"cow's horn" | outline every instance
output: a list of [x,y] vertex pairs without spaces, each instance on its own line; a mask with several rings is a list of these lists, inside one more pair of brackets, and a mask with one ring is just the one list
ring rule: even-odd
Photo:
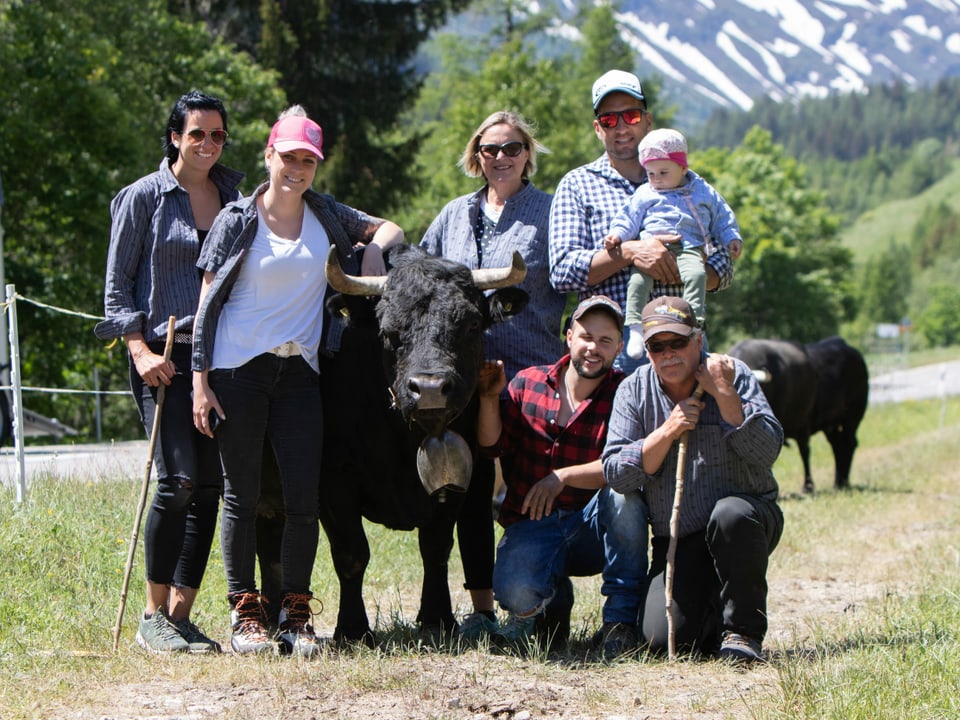
[[386,277],[382,276],[356,276],[345,274],[340,267],[337,250],[333,248],[328,255],[325,272],[328,282],[333,289],[345,295],[374,296],[382,295]]
[[518,284],[526,277],[526,266],[519,252],[513,251],[512,266],[507,267],[484,269],[476,269],[472,271],[473,282],[482,290],[502,288]]

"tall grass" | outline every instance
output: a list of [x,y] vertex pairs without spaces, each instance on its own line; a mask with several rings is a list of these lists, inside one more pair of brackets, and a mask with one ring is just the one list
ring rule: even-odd
[[[960,399],[952,398],[942,414],[939,400],[871,407],[862,425],[850,492],[832,491],[832,455],[821,435],[813,441],[813,470],[819,491],[812,498],[798,495],[803,473],[796,448],[785,448],[774,469],[784,491],[785,534],[770,563],[771,631],[766,644],[772,663],[745,674],[713,662],[672,664],[642,655],[640,662],[600,663],[586,655],[587,639],[599,624],[599,579],[577,579],[573,626],[576,641],[563,656],[540,654],[524,659],[493,656],[485,648],[440,650],[419,641],[414,628],[420,579],[416,536],[367,525],[375,555],[365,582],[368,609],[384,641],[377,649],[325,653],[317,662],[299,663],[284,659],[158,657],[143,655],[131,641],[143,600],[141,547],[128,598],[120,653],[112,653],[112,630],[139,487],[139,468],[127,478],[84,483],[49,475],[32,482],[25,504],[17,506],[12,488],[0,490],[0,717],[103,717],[111,697],[150,686],[156,712],[141,717],[214,717],[185,706],[184,684],[239,717],[358,717],[354,700],[381,697],[382,717],[470,717],[497,709],[488,699],[507,689],[541,703],[533,717],[548,717],[569,705],[577,717],[936,718],[960,717],[960,464]],[[216,544],[193,619],[223,641],[228,634],[226,592],[219,548]],[[314,593],[328,606],[316,620],[321,633],[330,635],[335,621],[337,590],[326,543],[322,541],[313,580]],[[451,559],[451,587],[460,612],[468,609],[457,555]],[[809,610],[786,612],[794,592],[810,598]],[[313,715],[298,712],[308,694]],[[263,697],[255,713],[247,701]]]

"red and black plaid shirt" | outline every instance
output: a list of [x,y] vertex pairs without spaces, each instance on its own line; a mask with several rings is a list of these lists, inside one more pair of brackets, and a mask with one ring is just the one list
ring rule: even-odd
[[[502,432],[496,446],[483,449],[486,455],[500,457],[507,493],[499,515],[499,523],[505,527],[523,518],[520,512],[524,498],[532,486],[558,468],[588,463],[600,458],[606,438],[608,423],[616,390],[625,375],[617,369],[611,369],[604,380],[585,401],[580,404],[565,427],[559,427],[557,421],[561,405],[559,386],[570,358],[567,354],[552,366],[529,367],[519,372],[509,384],[508,398],[501,403]],[[597,490],[566,487],[554,501],[554,508],[574,510],[584,507]]]

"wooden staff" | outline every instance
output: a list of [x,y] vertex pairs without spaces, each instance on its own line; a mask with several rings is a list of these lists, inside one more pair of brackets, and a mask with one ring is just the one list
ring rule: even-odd
[[[675,493],[669,526],[670,534],[667,554],[665,576],[665,602],[668,630],[668,658],[671,662],[676,659],[676,643],[675,616],[673,602],[673,588],[677,545],[679,536],[679,522],[683,491],[688,439],[689,432],[684,430],[679,441],[675,483]],[[704,390],[697,384],[692,397],[698,400],[702,397]]]
[[[159,434],[160,420],[165,397],[166,385],[161,382],[158,389],[156,405],[149,441],[148,455],[135,519],[131,535],[123,581],[119,607],[114,628],[113,643],[113,651],[117,651],[126,602],[130,578],[138,541],[138,536],[146,501],[157,439]],[[169,362],[172,353],[174,337],[175,316],[170,315],[168,322],[168,329],[163,357],[165,362]]]

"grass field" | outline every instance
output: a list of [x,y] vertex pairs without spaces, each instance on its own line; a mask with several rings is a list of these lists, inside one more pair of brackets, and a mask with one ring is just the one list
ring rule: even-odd
[[919,195],[902,200],[887,202],[876,208],[865,213],[850,226],[841,232],[841,243],[852,251],[859,264],[886,250],[892,241],[908,246],[916,223],[927,214],[927,209],[944,202],[956,212],[960,212],[960,163],[953,170]]
[[[414,626],[420,578],[414,534],[369,528],[375,557],[367,576],[366,598],[383,640],[376,650],[338,651],[332,648],[312,663],[274,658],[146,656],[133,643],[136,615],[142,608],[142,548],[134,572],[120,650],[112,653],[112,635],[141,469],[131,468],[130,477],[85,484],[50,476],[35,483],[22,507],[8,488],[0,493],[0,663],[0,718],[365,718],[947,718],[960,716],[960,470],[960,398],[952,398],[942,414],[940,401],[870,407],[863,424],[849,493],[829,489],[833,460],[821,435],[812,446],[814,474],[822,491],[811,497],[797,495],[802,475],[797,449],[786,447],[775,469],[784,494],[785,535],[770,561],[768,664],[744,672],[717,662],[640,657],[606,664],[589,657],[586,640],[598,625],[600,598],[596,579],[578,579],[573,642],[567,653],[518,658],[493,655],[484,648],[436,648],[419,644]],[[215,547],[194,620],[223,641],[227,633],[225,586],[219,548]],[[315,621],[323,635],[333,630],[337,592],[325,542],[314,575],[314,593],[328,605]],[[451,585],[461,612],[467,610],[457,556],[451,561]]]

